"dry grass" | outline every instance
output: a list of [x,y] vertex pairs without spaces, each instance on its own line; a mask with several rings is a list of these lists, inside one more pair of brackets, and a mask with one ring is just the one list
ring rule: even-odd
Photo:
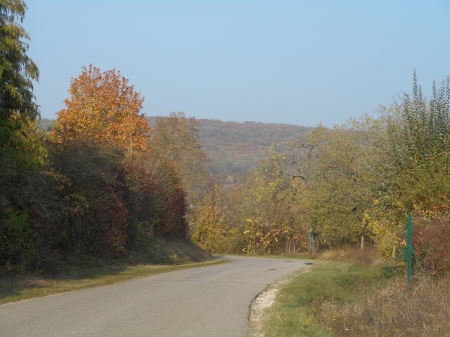
[[172,271],[227,262],[223,260],[211,260],[211,256],[190,241],[174,239],[159,238],[155,237],[155,247],[151,262],[146,254],[131,254],[121,260],[113,260],[91,259],[80,262],[66,262],[62,264],[60,272],[55,276],[35,275],[25,275],[11,276],[10,274],[0,275],[0,304],[38,297],[121,282],[141,277]]
[[267,313],[265,320],[265,336],[356,336],[395,337],[401,336],[416,337],[439,337],[450,336],[450,278],[430,281],[428,284],[418,272],[411,289],[408,287],[403,267],[390,264],[383,260],[375,248],[362,251],[358,249],[340,249],[321,253],[317,258],[321,260],[329,260],[337,262],[317,262],[313,267],[311,273],[296,276],[288,285],[282,287],[274,305]]
[[366,247],[364,250],[352,248],[344,248],[329,250],[320,253],[317,257],[317,259],[322,260],[326,260],[333,261],[350,263],[357,266],[374,266],[385,265],[386,263],[385,259],[382,256],[377,248],[373,247]]
[[339,336],[381,336],[389,337],[405,336],[418,337],[428,336],[433,337],[450,335],[450,279],[435,281],[429,284],[419,279],[415,281],[413,288],[409,289],[404,278],[397,279],[388,286],[373,293],[367,294],[357,301],[352,303],[338,302],[328,302],[321,304],[317,311],[317,318],[323,326],[328,327]]
[[[411,290],[408,286],[404,275],[392,278],[388,284],[380,289],[369,291],[362,289],[357,300],[341,301],[328,301],[317,303],[315,308],[316,318],[323,326],[341,336],[415,336],[450,336],[450,278],[443,279],[426,282],[420,274],[414,280]],[[323,253],[319,258],[332,260],[349,262],[357,266],[374,266],[383,264],[383,260],[375,249],[363,251],[359,250],[348,250],[342,249]],[[374,278],[373,283],[378,281]]]
[[[388,288],[400,275],[398,266],[385,262],[376,249],[340,249],[321,253],[312,267],[312,272],[305,274],[296,275],[288,284],[281,286],[276,298],[275,304],[267,310],[263,322],[265,337],[310,336],[324,337],[341,336],[383,336],[374,334],[369,326],[363,333],[359,331],[352,335],[348,332],[360,323],[352,319],[352,314],[350,310],[364,298]],[[344,325],[344,312],[348,312],[347,320]],[[402,336],[402,334],[395,333],[391,336]],[[322,260],[330,260],[326,262]]]

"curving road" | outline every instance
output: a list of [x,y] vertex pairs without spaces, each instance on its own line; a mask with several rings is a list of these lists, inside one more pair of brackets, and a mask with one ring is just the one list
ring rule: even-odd
[[270,284],[306,266],[303,261],[263,258],[235,257],[225,257],[233,263],[177,271],[141,278],[121,283],[2,305],[0,307],[0,337],[36,336],[54,337],[82,336],[111,336],[206,337],[243,337],[247,335],[249,308],[252,300]]

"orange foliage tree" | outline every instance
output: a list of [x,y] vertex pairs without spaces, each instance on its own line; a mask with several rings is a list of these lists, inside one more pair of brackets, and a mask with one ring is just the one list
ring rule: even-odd
[[128,80],[113,69],[103,72],[97,68],[90,65],[88,69],[84,67],[81,75],[71,81],[69,90],[70,98],[64,101],[66,108],[58,112],[58,128],[55,129],[54,134],[57,141],[86,140],[95,140],[102,144],[114,145],[128,154],[145,150],[149,125],[141,112],[144,99],[140,94],[134,90],[134,86],[128,84]]

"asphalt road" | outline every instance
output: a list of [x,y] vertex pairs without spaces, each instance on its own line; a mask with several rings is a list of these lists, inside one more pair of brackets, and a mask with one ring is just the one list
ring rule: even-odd
[[247,336],[249,308],[252,300],[270,284],[289,275],[307,265],[303,261],[263,258],[225,257],[234,261],[231,263],[165,273],[116,284],[1,305],[0,310],[0,337],[33,336],[37,337],[100,336],[111,336],[206,337],[241,337]]

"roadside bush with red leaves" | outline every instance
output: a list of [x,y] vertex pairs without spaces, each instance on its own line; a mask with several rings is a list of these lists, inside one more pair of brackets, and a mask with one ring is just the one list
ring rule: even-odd
[[165,204],[165,208],[169,218],[168,220],[171,225],[168,234],[172,237],[174,237],[182,239],[186,239],[188,235],[188,225],[185,217],[187,209],[186,196],[186,192],[180,188],[176,188],[172,193],[167,199]]
[[426,217],[422,215],[415,215],[413,218],[413,247],[426,271],[431,275],[440,276],[446,275],[450,269],[450,215],[441,216]]
[[130,249],[134,249],[142,245],[142,240],[146,235],[151,239],[153,234],[160,236],[168,237],[187,238],[187,223],[185,217],[187,211],[186,194],[181,187],[180,179],[176,171],[171,162],[164,158],[150,153],[144,153],[137,157],[130,159],[126,162],[128,194],[127,195],[127,205],[129,212],[129,220],[130,226],[128,231],[129,235],[128,241]]

